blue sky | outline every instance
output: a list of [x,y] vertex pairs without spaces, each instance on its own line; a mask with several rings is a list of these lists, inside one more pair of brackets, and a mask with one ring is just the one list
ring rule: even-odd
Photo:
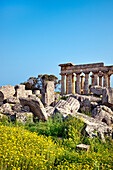
[[[0,86],[9,84],[14,85],[26,81],[29,77],[33,76],[37,76],[39,74],[54,74],[60,78],[59,73],[61,69],[57,66],[62,63],[72,62],[75,64],[83,64],[99,62],[103,62],[107,65],[113,65],[113,0],[0,0],[0,64]],[[112,77],[112,87],[113,85],[113,75]]]

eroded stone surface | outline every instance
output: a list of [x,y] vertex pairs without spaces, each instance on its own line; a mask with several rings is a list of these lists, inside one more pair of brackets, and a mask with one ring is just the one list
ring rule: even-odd
[[73,112],[74,113],[78,111],[80,107],[80,104],[78,100],[73,97],[69,97],[66,99],[66,103],[67,101],[70,106],[71,110],[71,112]]
[[34,98],[33,96],[33,98],[31,97],[27,98],[19,98],[20,100],[20,104],[21,102],[22,106],[24,106],[28,105],[30,108],[31,112],[35,113],[34,114],[34,116],[38,117],[38,118],[43,120],[47,120],[47,114],[43,105],[39,98],[37,97]]
[[55,100],[54,95],[54,81],[48,81],[46,82],[45,82],[43,87],[42,88],[42,92],[41,90],[42,94],[41,92],[42,96],[41,94],[41,100],[44,105],[44,106],[48,106],[52,104],[54,101]]
[[[12,97],[15,93],[15,91],[14,86],[8,85],[4,86],[3,85],[0,89],[0,93],[1,91],[2,93],[0,97],[0,99],[8,99],[6,98]],[[3,94],[3,95],[2,96],[2,94]],[[2,100],[2,101],[3,101],[4,100]]]
[[0,108],[0,112],[4,113],[8,113],[12,112],[12,111],[11,107],[9,103],[7,103],[3,104]]
[[16,121],[18,121],[22,123],[26,123],[28,121],[32,123],[33,121],[33,113],[29,112],[19,112],[17,113],[16,114]]
[[108,126],[109,124],[109,126],[113,124],[113,111],[109,108],[107,106],[101,105],[102,106],[98,106],[95,108],[94,109],[92,112],[91,116],[96,119],[102,122],[105,122]]
[[10,97],[6,99],[6,103],[16,104],[20,102],[18,98],[14,97]]
[[19,103],[16,104],[12,106],[12,110],[16,111],[17,112],[21,112],[22,110],[22,105]]
[[3,102],[4,98],[3,92],[0,91],[0,102]]
[[98,95],[102,95],[102,91],[104,88],[105,87],[98,86],[94,86],[90,88],[90,92],[92,92],[94,94]]
[[75,117],[81,120],[85,123],[86,123],[87,126],[86,126],[85,130],[89,136],[90,137],[92,138],[93,136],[97,136],[99,135],[104,142],[105,140],[105,139],[104,135],[108,136],[112,136],[113,131],[112,127],[109,126],[105,123],[93,118],[81,113],[77,113],[73,115]]
[[113,106],[113,88],[104,88],[102,91],[102,97],[103,95],[102,100],[102,104],[108,105],[109,106]]
[[25,90],[25,85],[16,85],[15,88],[15,97],[19,98],[20,97],[29,97],[27,96],[32,95],[32,90]]

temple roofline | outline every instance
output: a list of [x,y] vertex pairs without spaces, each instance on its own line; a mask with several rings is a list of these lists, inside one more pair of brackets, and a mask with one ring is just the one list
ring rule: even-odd
[[64,64],[59,64],[59,66],[62,66],[60,67],[65,66],[74,66],[76,64],[70,63],[66,63]]

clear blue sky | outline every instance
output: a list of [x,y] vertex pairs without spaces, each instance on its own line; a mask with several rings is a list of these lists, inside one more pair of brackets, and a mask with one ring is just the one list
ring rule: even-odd
[[[0,0],[0,86],[9,84],[14,85],[26,81],[29,77],[33,76],[37,76],[39,74],[54,74],[60,78],[59,74],[60,70],[57,64],[72,62],[75,64],[82,64],[98,62],[103,62],[107,65],[113,65],[113,0]],[[113,75],[112,77],[112,87],[113,85]]]

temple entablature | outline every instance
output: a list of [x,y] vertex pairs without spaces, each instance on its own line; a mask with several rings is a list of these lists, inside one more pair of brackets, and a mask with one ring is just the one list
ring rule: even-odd
[[[66,94],[75,93],[75,76],[76,78],[76,93],[78,93],[80,94],[81,92],[85,94],[88,94],[89,92],[89,79],[91,76],[91,86],[100,85],[98,86],[110,87],[110,77],[113,73],[113,65],[111,66],[105,66],[104,63],[96,63],[90,64],[76,65],[72,63],[65,63],[67,64],[62,64],[58,65],[61,67],[61,74],[60,72],[61,78],[61,93],[62,95],[66,93]],[[93,73],[92,74],[92,75],[89,74]]]

